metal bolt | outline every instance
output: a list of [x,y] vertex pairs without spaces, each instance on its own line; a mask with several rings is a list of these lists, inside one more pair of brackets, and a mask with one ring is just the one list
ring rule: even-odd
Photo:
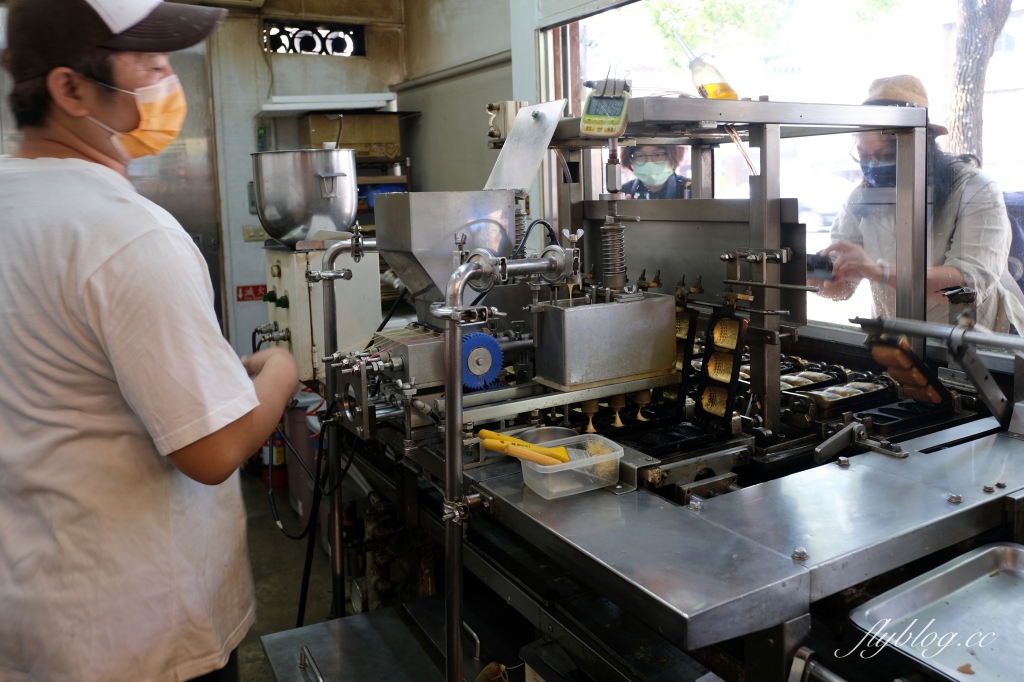
[[[532,118],[537,119],[540,117],[540,112],[535,110],[531,114]],[[549,628],[550,630],[550,625]]]
[[891,445],[890,441],[886,440],[882,440],[878,442],[880,443],[879,444],[882,448],[891,449]]
[[837,465],[841,467],[850,467],[850,461],[848,457],[842,456],[837,459]]
[[364,430],[362,426],[357,426],[356,429],[356,433],[361,436],[362,435]]
[[654,457],[648,456],[644,458],[646,459],[644,460],[649,461],[654,461]]
[[995,489],[993,486],[986,485],[984,486],[983,487],[983,491],[986,493],[993,493]]
[[688,506],[692,510],[698,511],[702,509],[702,503],[698,500],[694,499],[689,502]]
[[620,490],[623,488],[622,484],[616,484],[615,488],[616,490]]
[[951,493],[947,496],[947,500],[951,503],[958,504],[962,502],[962,496],[955,493]]
[[998,488],[1003,489],[1007,487],[1007,484],[1003,482],[998,482],[994,485]]
[[547,629],[549,633],[553,632],[553,625],[549,623]]
[[793,550],[791,557],[795,560],[799,561],[803,561],[807,559],[808,555],[807,550],[803,547],[798,547]]

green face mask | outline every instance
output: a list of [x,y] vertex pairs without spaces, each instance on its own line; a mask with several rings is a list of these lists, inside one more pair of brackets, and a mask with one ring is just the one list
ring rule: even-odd
[[667,161],[661,162],[655,162],[652,161],[634,164],[633,173],[641,182],[648,187],[659,187],[664,184],[673,173],[673,169]]

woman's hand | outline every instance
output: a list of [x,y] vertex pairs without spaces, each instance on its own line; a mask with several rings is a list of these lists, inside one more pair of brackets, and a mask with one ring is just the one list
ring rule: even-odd
[[867,279],[873,282],[882,282],[884,270],[881,264],[871,261],[862,247],[856,244],[845,241],[839,241],[822,250],[818,255],[829,256],[833,253],[839,253],[839,258],[833,262],[833,271],[834,283],[846,281],[858,282],[862,279]]

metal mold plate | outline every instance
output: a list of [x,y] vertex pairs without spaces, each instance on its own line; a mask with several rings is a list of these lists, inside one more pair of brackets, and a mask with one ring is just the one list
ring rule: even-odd
[[642,490],[621,496],[601,490],[548,502],[525,487],[520,474],[479,482],[478,487],[495,498],[496,519],[572,570],[576,576],[682,648],[693,649],[770,627],[805,613],[809,607],[809,580],[806,571],[792,560],[724,528],[716,526],[659,497]]
[[1021,665],[1024,655],[1024,546],[1008,543],[998,543],[980,548],[957,558],[862,605],[850,613],[851,620],[862,630],[879,638],[871,642],[877,648],[883,644],[890,646],[952,680],[1017,680],[1022,678]]
[[966,499],[960,504],[950,503],[944,490],[855,463],[848,467],[826,465],[704,501],[702,511],[690,512],[790,557],[797,547],[805,548],[808,558],[801,563],[811,571],[810,598],[815,601],[1000,524],[1000,505],[994,496],[987,505]]

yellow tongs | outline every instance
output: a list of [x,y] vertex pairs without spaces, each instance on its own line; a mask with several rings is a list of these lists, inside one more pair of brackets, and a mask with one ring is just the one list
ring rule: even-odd
[[565,447],[548,448],[526,442],[526,441],[492,431],[482,429],[478,433],[484,448],[490,450],[526,459],[531,459],[525,455],[524,451],[538,455],[547,460],[552,458],[556,462],[531,460],[541,464],[548,464],[570,462],[570,457]]

